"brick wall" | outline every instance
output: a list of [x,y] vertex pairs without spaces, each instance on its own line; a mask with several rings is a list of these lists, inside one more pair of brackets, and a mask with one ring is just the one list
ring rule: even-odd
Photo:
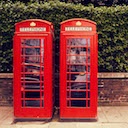
[[[107,105],[128,105],[128,73],[99,73],[98,76],[98,103],[100,106]],[[13,104],[13,95],[12,97],[13,91],[13,74],[0,74],[0,106],[12,106]],[[55,96],[57,96],[56,99],[57,99],[56,102],[58,102],[58,95]],[[58,106],[58,103],[55,104]]]
[[13,104],[13,95],[12,97],[13,91],[13,89],[12,86],[13,88],[12,84],[13,86],[12,82],[13,82],[12,78],[12,74],[0,74],[0,106],[12,106]]
[[98,101],[99,105],[128,105],[128,79],[116,79],[118,78],[111,79],[113,78],[109,79],[108,78],[106,79],[100,78],[99,81],[98,96]]

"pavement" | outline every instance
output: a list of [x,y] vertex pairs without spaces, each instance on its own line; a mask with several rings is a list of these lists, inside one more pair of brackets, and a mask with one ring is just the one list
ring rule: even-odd
[[98,120],[94,122],[87,121],[83,122],[82,120],[82,122],[76,121],[78,122],[72,121],[68,121],[60,122],[59,120],[59,116],[56,112],[52,120],[50,122],[38,121],[22,121],[14,122],[13,111],[13,107],[0,107],[0,128],[128,128],[128,106],[104,106],[106,107],[100,106],[102,107],[98,107]]

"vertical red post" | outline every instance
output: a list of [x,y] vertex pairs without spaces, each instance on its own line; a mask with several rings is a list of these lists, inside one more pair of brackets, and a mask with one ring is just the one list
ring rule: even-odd
[[97,89],[98,91],[97,82],[97,72],[98,44],[96,28],[96,23],[92,21],[84,19],[79,18],[75,18],[75,19],[66,20],[61,23],[60,42],[60,118],[63,119],[96,119],[97,117]]
[[53,40],[53,24],[47,21],[36,19],[31,19],[29,20],[25,20],[16,24],[15,26],[14,45],[14,53],[13,51],[14,59],[14,114],[15,118],[39,118],[48,119],[52,118],[53,108],[53,75],[52,77],[53,71]]

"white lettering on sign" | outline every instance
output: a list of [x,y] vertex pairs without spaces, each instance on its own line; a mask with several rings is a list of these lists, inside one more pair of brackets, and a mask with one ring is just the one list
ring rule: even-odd
[[92,31],[92,27],[65,27],[65,31]]
[[31,27],[22,27],[24,28],[20,28],[20,32],[42,32],[46,31],[46,28],[44,27],[33,27],[35,28]]

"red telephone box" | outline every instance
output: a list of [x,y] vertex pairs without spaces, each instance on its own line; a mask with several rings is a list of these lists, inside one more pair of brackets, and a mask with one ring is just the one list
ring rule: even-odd
[[88,119],[86,118],[96,119],[97,115],[97,90],[98,92],[97,83],[97,65],[98,41],[96,29],[96,23],[92,21],[84,19],[76,18],[77,19],[73,19],[67,20],[61,23],[60,44],[60,118],[63,119]]
[[14,98],[14,116],[17,118],[38,118],[49,119],[52,117],[53,109],[53,74],[53,45],[53,27],[52,23],[48,22],[49,21],[35,19],[31,19],[29,20],[25,20],[16,24],[15,26],[14,45]]

